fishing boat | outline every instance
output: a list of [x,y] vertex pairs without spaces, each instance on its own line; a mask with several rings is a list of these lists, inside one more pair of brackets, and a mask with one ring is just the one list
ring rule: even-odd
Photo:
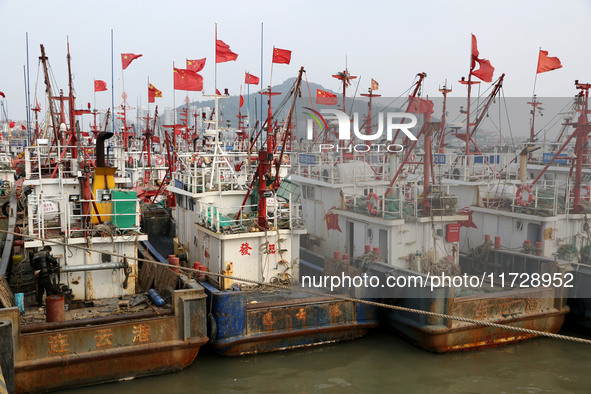
[[[222,142],[220,122],[216,111],[211,129],[204,131],[204,150],[178,155],[177,167],[168,190],[176,196],[175,218],[179,243],[187,258],[187,263],[211,273],[206,280],[199,280],[207,292],[209,334],[213,346],[219,354],[232,356],[298,348],[360,337],[378,323],[375,309],[347,301],[324,297],[312,296],[298,289],[299,272],[302,266],[300,254],[300,236],[308,231],[301,221],[298,188],[281,177],[288,172],[281,168],[289,161],[287,148],[290,135],[289,127],[302,76],[302,69],[291,90],[292,103],[281,133],[277,132],[269,98],[269,115],[261,131],[267,131],[267,139],[258,152],[250,151],[256,143],[255,139],[248,150],[239,149],[245,142],[239,140],[232,150],[224,150],[229,145]],[[215,94],[216,109],[225,96]],[[282,290],[270,285],[284,285]]]
[[[11,192],[7,242],[2,255],[0,320],[9,320],[12,328],[9,337],[14,350],[12,361],[15,392],[42,392],[180,370],[193,362],[201,346],[207,342],[205,327],[205,290],[189,278],[149,260],[147,252],[143,261],[138,263],[138,254],[147,238],[140,230],[139,202],[135,192],[121,188],[128,180],[117,175],[113,164],[123,161],[123,155],[117,153],[109,159],[105,157],[105,141],[114,134],[104,131],[97,135],[96,150],[82,145],[75,129],[76,119],[71,73],[68,111],[56,111],[47,72],[47,57],[41,45],[41,56],[49,99],[50,123],[45,136],[24,150],[25,177]],[[35,304],[35,253],[48,245],[57,263],[50,273],[52,295],[46,296],[44,306]]]
[[[421,112],[422,125],[414,140],[401,152],[355,152],[355,141],[345,141],[337,153],[311,147],[309,152],[301,153],[294,158],[292,180],[302,186],[302,207],[308,232],[304,247],[324,257],[329,264],[318,268],[318,275],[368,274],[379,278],[377,286],[385,303],[417,310],[441,313],[439,318],[388,308],[383,313],[388,326],[422,348],[435,352],[445,352],[495,346],[518,341],[532,336],[501,328],[485,326],[488,321],[556,333],[568,310],[562,288],[546,288],[523,290],[495,285],[494,281],[482,286],[457,285],[437,279],[459,277],[465,274],[474,277],[486,274],[485,268],[496,275],[522,264],[537,272],[551,272],[561,274],[565,268],[551,259],[533,255],[502,256],[502,251],[489,253],[489,266],[474,264],[475,256],[460,256],[460,228],[471,219],[463,209],[453,182],[441,182],[441,176],[433,172],[435,167],[431,143],[433,136],[441,127],[440,122],[431,122],[432,105],[429,101],[416,96],[425,74],[421,73],[406,109],[406,114]],[[425,155],[418,156],[413,150],[421,139]],[[472,322],[455,322],[454,318],[468,319]],[[412,177],[410,169],[421,169]],[[478,241],[473,247],[484,242],[483,235]]]

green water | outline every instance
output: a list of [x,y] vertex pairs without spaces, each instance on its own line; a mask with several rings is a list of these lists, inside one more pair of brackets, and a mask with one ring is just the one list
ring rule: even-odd
[[[201,352],[191,367],[177,373],[64,391],[69,394],[78,393],[198,393],[377,393],[390,392],[413,393],[591,393],[591,345],[540,338],[504,347],[452,354],[432,354],[419,349],[391,333],[377,330],[356,341],[333,344],[308,349],[234,358],[225,358],[208,351]],[[580,333],[565,332],[570,336]]]

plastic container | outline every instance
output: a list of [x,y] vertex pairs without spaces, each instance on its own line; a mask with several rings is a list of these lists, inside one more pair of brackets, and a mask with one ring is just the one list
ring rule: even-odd
[[148,291],[148,295],[149,297],[156,306],[160,307],[164,305],[164,301],[162,297],[153,289],[149,289]]
[[16,293],[15,296],[15,303],[16,305],[19,309],[21,314],[25,312],[24,303],[24,293]]

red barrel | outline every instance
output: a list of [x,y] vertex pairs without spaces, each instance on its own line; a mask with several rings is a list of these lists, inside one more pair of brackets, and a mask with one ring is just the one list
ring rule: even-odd
[[[206,280],[206,276],[205,272],[198,274],[198,280],[200,281],[204,281]],[[207,267],[206,266],[201,264],[199,267],[200,270],[203,271],[207,271]]]
[[[193,265],[193,269],[196,270],[200,270],[200,263],[198,262],[194,262]],[[193,272],[192,275],[193,278],[197,279],[199,274],[198,272]]]
[[46,322],[58,322],[65,321],[65,303],[63,295],[55,295],[46,297]]
[[377,254],[377,253],[381,252],[379,250],[379,247],[374,247],[373,250],[373,252]]
[[334,251],[334,252],[333,256],[335,260],[340,260],[340,251]]
[[168,260],[169,264],[172,264],[173,262],[173,260],[176,256],[172,254],[168,256]]
[[489,242],[491,238],[490,234],[485,234],[485,239],[484,237],[485,242]]
[[367,244],[366,246],[365,244],[365,250],[364,248],[365,253],[367,253],[371,251],[371,245]]
[[345,253],[343,255],[343,259],[344,261],[348,261],[349,259],[349,254]]
[[536,242],[535,246],[536,250],[536,256],[542,256],[542,242]]
[[180,260],[178,257],[174,257],[172,260],[171,266],[172,265],[173,265],[172,270],[176,273],[180,273],[180,269],[175,267],[180,267]]

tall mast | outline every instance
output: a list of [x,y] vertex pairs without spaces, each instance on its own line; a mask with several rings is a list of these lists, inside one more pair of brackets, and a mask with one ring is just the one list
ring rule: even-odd
[[446,106],[447,94],[452,91],[451,87],[447,89],[447,79],[444,84],[443,88],[439,88],[439,90],[443,95],[443,106],[441,120],[440,134],[441,132],[439,143],[439,153],[445,153],[445,138],[446,116]]
[[40,46],[41,51],[41,55],[40,59],[42,63],[46,88],[47,95],[49,99],[49,108],[51,120],[51,125],[53,129],[54,133],[55,143],[59,140],[59,136],[58,131],[59,125],[57,124],[55,116],[56,116],[55,109],[53,105],[53,94],[49,76],[47,61],[48,59],[45,53],[44,45],[42,43]]

